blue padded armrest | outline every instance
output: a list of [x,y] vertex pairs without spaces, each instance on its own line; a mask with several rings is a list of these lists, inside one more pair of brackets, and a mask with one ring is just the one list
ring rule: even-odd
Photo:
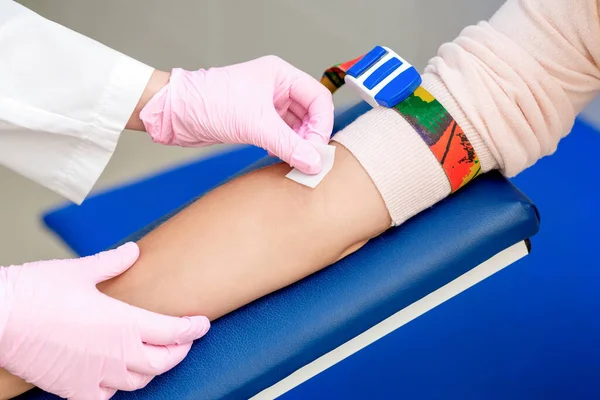
[[[499,174],[492,173],[480,177],[467,187],[404,224],[372,240],[362,249],[337,263],[295,284],[258,300],[215,321],[208,335],[195,343],[188,357],[177,367],[152,381],[146,388],[135,392],[119,392],[115,399],[246,399],[279,381],[308,363],[353,338],[381,321],[469,271],[479,264],[508,247],[537,233],[539,221],[536,209],[529,199]],[[55,397],[35,390],[21,398],[26,399],[49,399]]]

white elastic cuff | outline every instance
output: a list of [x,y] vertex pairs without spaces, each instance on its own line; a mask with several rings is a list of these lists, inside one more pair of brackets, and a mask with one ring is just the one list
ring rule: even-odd
[[384,108],[376,108],[359,118],[352,124],[332,138],[343,145],[355,156],[371,177],[385,202],[394,225],[399,225],[422,210],[435,204],[450,193],[450,185],[446,176],[438,161],[425,143],[409,124],[394,110]]

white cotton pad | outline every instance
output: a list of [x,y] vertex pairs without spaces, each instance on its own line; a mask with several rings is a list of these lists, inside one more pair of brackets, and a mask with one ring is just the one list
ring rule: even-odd
[[301,184],[311,188],[315,188],[320,183],[333,167],[335,152],[335,146],[327,145],[328,144],[311,143],[317,150],[321,156],[322,164],[322,168],[321,172],[315,175],[311,175],[305,174],[296,169],[294,169],[286,175],[286,177]]

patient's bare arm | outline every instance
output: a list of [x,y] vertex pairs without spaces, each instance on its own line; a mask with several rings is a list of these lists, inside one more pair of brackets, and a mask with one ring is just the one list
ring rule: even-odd
[[[309,189],[284,177],[291,168],[282,164],[268,167],[241,177],[211,192],[139,241],[141,256],[134,266],[120,277],[104,283],[99,287],[106,294],[134,305],[153,311],[176,316],[203,314],[215,319],[258,298],[296,281],[328,265],[357,249],[369,239],[387,229],[391,222],[386,206],[368,175],[351,153],[336,143],[337,148],[334,168],[317,188]],[[0,369],[0,399],[7,399],[28,390],[32,386]]]
[[317,188],[310,189],[284,177],[291,168],[282,164],[268,167],[241,177],[211,192],[139,241],[141,256],[137,263],[125,274],[104,284],[99,288],[106,294],[134,305],[165,314],[180,316],[202,314],[215,319],[258,298],[296,281],[334,262],[388,228],[391,222],[387,209],[376,188],[357,160],[342,145],[337,145],[335,167]]

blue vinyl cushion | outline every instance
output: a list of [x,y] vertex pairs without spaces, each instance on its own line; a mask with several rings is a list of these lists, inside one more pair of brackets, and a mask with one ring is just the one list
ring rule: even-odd
[[[355,254],[291,286],[258,300],[215,321],[208,335],[195,343],[188,357],[175,369],[153,380],[145,389],[131,393],[119,392],[115,399],[245,399],[270,386],[304,365],[352,338],[396,312],[458,277],[500,251],[537,233],[539,225],[537,211],[528,198],[497,173],[491,173],[480,177],[467,187],[399,227],[371,241]],[[21,397],[25,399],[49,399],[54,397],[40,391],[33,391]],[[350,121],[338,120],[341,127]]]

